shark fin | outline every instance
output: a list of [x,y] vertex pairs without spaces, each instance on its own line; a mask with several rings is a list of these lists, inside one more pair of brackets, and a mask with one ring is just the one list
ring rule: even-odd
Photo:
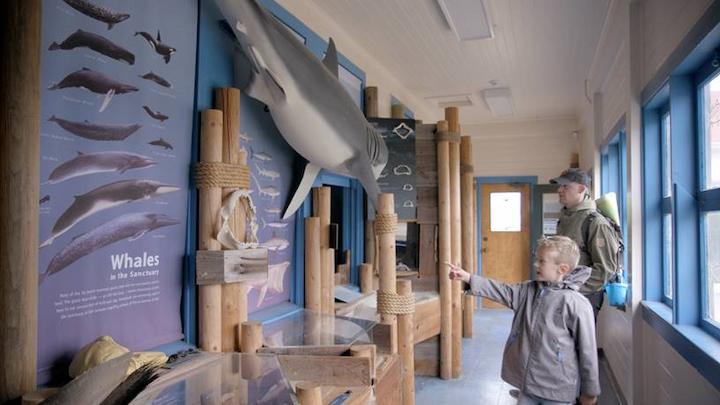
[[297,210],[304,201],[321,169],[320,167],[316,166],[311,163],[307,163],[302,179],[295,192],[292,199],[288,205],[282,218],[283,221],[287,219],[297,211]]
[[158,43],[161,43],[162,42],[160,34],[160,33],[159,29],[157,32],[157,36],[156,39]]
[[366,157],[358,156],[346,161],[345,165],[351,175],[359,180],[367,194],[374,207],[377,208],[377,199],[380,193],[380,189],[374,176],[370,162]]
[[323,60],[323,65],[332,73],[334,77],[338,78],[338,60],[336,48],[334,41],[331,37],[329,41],[328,47],[326,51],[325,56]]
[[99,110],[99,112],[103,112],[107,107],[115,94],[115,89],[110,89],[106,94],[103,100],[103,102]]

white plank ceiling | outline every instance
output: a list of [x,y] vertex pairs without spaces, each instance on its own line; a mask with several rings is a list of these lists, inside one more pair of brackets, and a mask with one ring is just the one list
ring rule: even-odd
[[[421,100],[430,97],[472,93],[476,105],[461,109],[464,124],[578,116],[584,97],[584,83],[593,59],[609,6],[609,0],[486,0],[485,4],[494,33],[494,38],[460,43],[449,28],[435,0],[311,0],[372,55],[384,64],[386,69]],[[494,118],[481,98],[480,90],[493,87],[492,82],[498,87],[510,87],[516,112],[512,117],[501,119]],[[428,101],[428,107],[438,108],[436,102]]]

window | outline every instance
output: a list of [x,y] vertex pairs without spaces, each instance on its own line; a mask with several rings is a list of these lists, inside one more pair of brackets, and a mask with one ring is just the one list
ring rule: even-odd
[[717,248],[720,244],[720,100],[720,76],[719,72],[714,72],[710,79],[701,85],[699,90],[702,102],[700,110],[701,121],[699,143],[699,185],[701,244],[701,259],[702,313],[703,321],[708,323],[712,327],[720,327],[720,252]]
[[[616,194],[620,224],[623,235],[627,235],[627,215],[626,206],[627,174],[626,155],[627,151],[624,131],[619,131],[610,141],[604,152],[601,155],[601,194],[614,193]],[[625,254],[623,266],[626,270],[628,267],[629,255]],[[628,274],[623,275],[627,278]]]
[[663,290],[663,300],[670,305],[673,297],[673,250],[672,209],[672,184],[671,137],[670,112],[665,110],[661,117],[660,127],[661,141],[660,139],[662,173],[661,178],[663,205],[662,236],[662,268]]

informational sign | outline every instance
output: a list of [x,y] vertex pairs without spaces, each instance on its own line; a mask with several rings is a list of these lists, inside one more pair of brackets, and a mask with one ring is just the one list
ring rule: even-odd
[[388,163],[377,180],[382,193],[394,193],[395,209],[399,220],[412,221],[417,218],[416,162],[415,145],[415,121],[406,119],[391,119],[371,118],[367,120],[372,123],[385,141],[389,152]]
[[182,338],[180,314],[183,260],[185,252],[187,207],[194,92],[197,10],[197,1],[160,0],[133,2],[117,0],[48,0],[43,3],[40,185],[39,316],[38,366],[40,383],[47,380],[53,366],[65,364],[78,349],[102,334],[133,350],[145,349]]

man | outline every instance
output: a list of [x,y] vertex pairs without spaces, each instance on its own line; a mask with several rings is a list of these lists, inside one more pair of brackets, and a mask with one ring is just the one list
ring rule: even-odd
[[591,302],[596,320],[604,299],[603,288],[617,268],[617,254],[619,242],[612,226],[604,216],[597,212],[595,203],[590,197],[589,192],[590,178],[584,171],[572,168],[566,170],[558,177],[551,179],[550,183],[559,185],[558,193],[560,202],[563,206],[557,228],[557,234],[569,237],[577,243],[581,252],[579,264],[590,267],[592,271],[587,281],[580,288],[580,292]]

